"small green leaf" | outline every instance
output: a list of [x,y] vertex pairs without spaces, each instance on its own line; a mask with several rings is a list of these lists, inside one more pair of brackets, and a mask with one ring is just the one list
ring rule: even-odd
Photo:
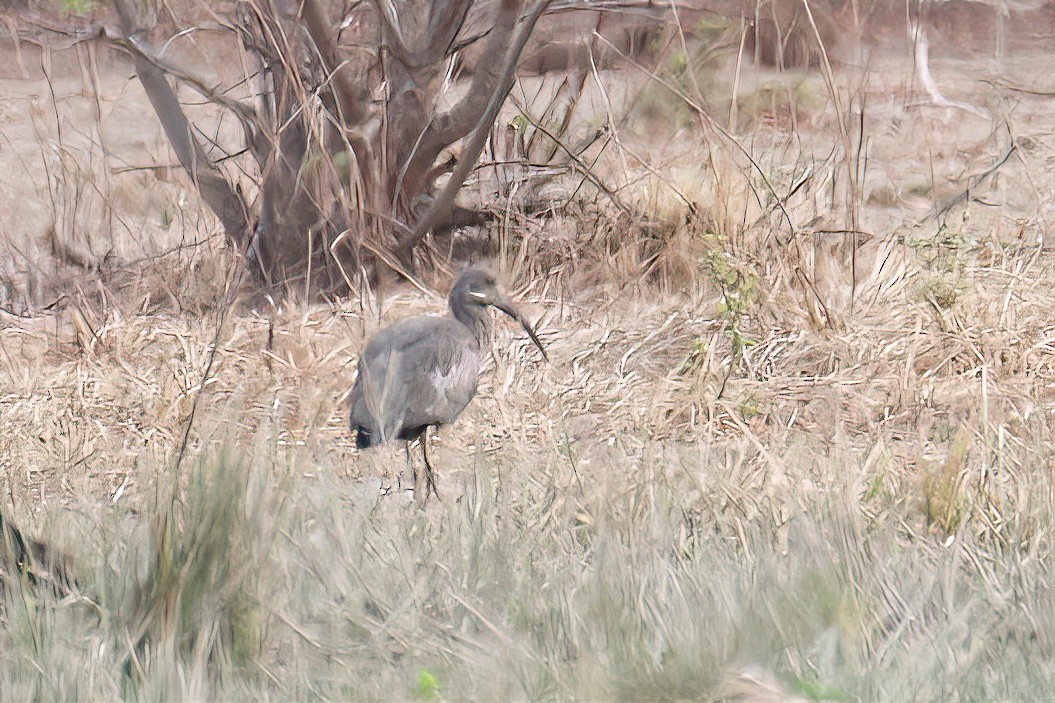
[[427,701],[441,701],[439,680],[437,676],[427,668],[422,668],[418,674],[418,680],[415,695],[419,699]]

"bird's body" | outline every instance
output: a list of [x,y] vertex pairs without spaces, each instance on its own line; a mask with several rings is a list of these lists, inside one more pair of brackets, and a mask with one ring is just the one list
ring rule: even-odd
[[489,340],[492,321],[488,307],[493,305],[519,321],[545,358],[545,352],[533,331],[510,300],[498,290],[494,277],[482,269],[469,269],[460,276],[449,296],[450,316],[418,316],[399,321],[380,331],[368,343],[359,360],[358,375],[351,394],[350,428],[356,433],[356,445],[364,449],[395,439],[410,441],[421,438],[428,485],[435,493],[435,485],[426,450],[427,427],[449,423],[458,417],[476,393],[482,352]]
[[[462,412],[477,390],[481,344],[463,324],[452,318],[420,316],[399,321],[379,332],[368,344],[360,360],[360,373],[352,393],[351,423],[357,434],[357,447],[366,448],[392,439],[413,440],[423,433],[425,427],[449,422]],[[378,398],[378,405],[371,413],[370,396]],[[367,393],[367,384],[373,393]]]

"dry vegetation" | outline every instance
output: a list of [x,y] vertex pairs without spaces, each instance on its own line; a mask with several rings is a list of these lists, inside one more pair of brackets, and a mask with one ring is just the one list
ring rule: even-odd
[[[952,46],[941,39],[985,24],[932,34],[931,67],[945,94],[976,108],[937,107],[919,86],[904,35],[815,62],[812,70],[778,72],[737,58],[740,24],[709,16],[644,59],[630,58],[620,68],[521,78],[461,202],[494,206],[495,220],[425,244],[413,284],[389,280],[345,297],[263,296],[179,169],[123,54],[100,44],[33,34],[0,84],[5,141],[0,146],[0,470],[5,518],[72,558],[70,594],[9,574],[0,586],[0,697],[4,700],[1020,700],[1049,698],[1055,682],[1052,414],[1055,410],[1055,259],[1050,250],[1055,198],[1052,57],[1030,35],[1051,16],[1009,17],[1010,39],[998,66],[985,39]],[[538,325],[552,362],[543,366],[526,338],[501,322],[478,396],[457,424],[439,432],[433,456],[445,500],[420,511],[393,485],[406,464],[400,447],[358,453],[345,423],[357,352],[378,326],[412,313],[441,310],[450,275],[464,259],[489,258]],[[206,75],[219,74],[229,57],[199,37],[168,48]],[[181,89],[188,113],[217,136],[233,127]]]

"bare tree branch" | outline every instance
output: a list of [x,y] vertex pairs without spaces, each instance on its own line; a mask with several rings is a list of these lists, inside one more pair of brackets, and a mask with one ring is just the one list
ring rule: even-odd
[[[404,255],[423,238],[430,228],[447,216],[454,204],[455,197],[478,160],[495,119],[509,92],[518,60],[539,18],[553,0],[538,0],[531,14],[521,22],[517,36],[507,51],[501,73],[496,76],[486,104],[476,123],[470,138],[463,148],[459,164],[441,192],[433,201],[424,216],[416,222],[411,230],[399,238],[399,250],[397,254]],[[510,5],[517,6],[516,0],[502,0],[501,14],[508,11]],[[499,34],[497,25],[493,37]]]
[[[240,194],[233,188],[220,171],[208,158],[202,146],[193,135],[191,126],[172,88],[161,69],[149,60],[141,50],[132,52],[137,73],[147,95],[182,166],[195,183],[207,205],[219,218],[226,234],[236,245],[243,246],[250,231],[246,204]],[[135,9],[130,0],[114,0],[124,31],[129,37],[137,32]]]
[[430,11],[427,46],[427,54],[422,58],[422,63],[432,63],[443,60],[454,44],[456,38],[464,24],[469,10],[472,4],[472,0],[433,0]]
[[[488,103],[488,98],[501,87],[504,96],[509,87],[499,82],[503,65],[500,60],[485,62],[475,73],[465,96],[447,111],[427,121],[423,120],[410,137],[414,140],[414,147],[401,153],[397,171],[399,175],[392,195],[398,197],[405,193],[412,197],[426,190],[428,186],[424,179],[442,150],[470,132]],[[501,0],[492,26],[483,55],[496,58],[507,54],[519,14],[522,0]],[[505,83],[512,80],[511,74]]]
[[336,33],[328,13],[318,0],[303,0],[301,13],[311,38],[319,52],[325,70],[331,77],[336,100],[340,106],[340,117],[343,121],[344,135],[356,159],[357,168],[364,185],[363,191],[373,194],[374,175],[371,171],[372,149],[364,136],[349,129],[362,123],[369,117],[370,89],[364,85],[355,85],[348,71],[342,71],[337,52]]
[[253,108],[218,92],[205,84],[203,80],[163,61],[147,51],[135,37],[114,37],[107,35],[108,40],[113,44],[147,61],[164,73],[186,84],[207,100],[227,109],[233,113],[243,122],[257,127],[258,116]]
[[375,0],[381,18],[387,45],[399,60],[409,65],[413,65],[413,54],[407,45],[399,25],[395,9],[392,0]]
[[[494,27],[487,41],[484,56],[494,57],[507,56],[505,65],[500,61],[486,61],[479,67],[465,96],[447,111],[436,117],[425,141],[439,144],[436,154],[443,148],[468,134],[487,105],[491,96],[511,82],[522,47],[512,55],[512,70],[505,71],[508,65],[510,40],[516,27],[521,3],[517,0],[501,0],[494,22]],[[522,27],[527,29],[527,34],[520,35],[525,44],[538,19],[550,0],[539,0],[540,4],[530,18],[526,19]],[[430,161],[435,159],[435,153]]]
[[458,40],[451,44],[448,51],[451,53],[457,52],[470,46],[490,35],[491,28],[488,28],[480,32]]
[[348,71],[342,71],[337,51],[336,32],[328,13],[318,0],[302,0],[301,15],[323,62],[323,67],[327,74],[331,74],[335,93],[341,106],[342,116],[346,126],[350,127],[360,124],[367,119],[370,91],[366,86],[354,84]]

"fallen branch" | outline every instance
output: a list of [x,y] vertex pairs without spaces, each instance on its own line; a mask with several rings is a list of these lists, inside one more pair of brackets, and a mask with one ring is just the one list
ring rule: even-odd
[[1032,88],[1024,87],[1001,79],[981,78],[980,80],[993,86],[1003,88],[1015,92],[1042,97],[1055,97],[1055,91],[1043,91]]
[[984,118],[990,118],[990,114],[966,102],[949,100],[942,95],[936,86],[929,68],[929,45],[925,31],[922,24],[911,24],[909,31],[915,49],[914,56],[916,64],[917,74],[921,84],[928,94],[933,104],[940,107],[958,108]]

